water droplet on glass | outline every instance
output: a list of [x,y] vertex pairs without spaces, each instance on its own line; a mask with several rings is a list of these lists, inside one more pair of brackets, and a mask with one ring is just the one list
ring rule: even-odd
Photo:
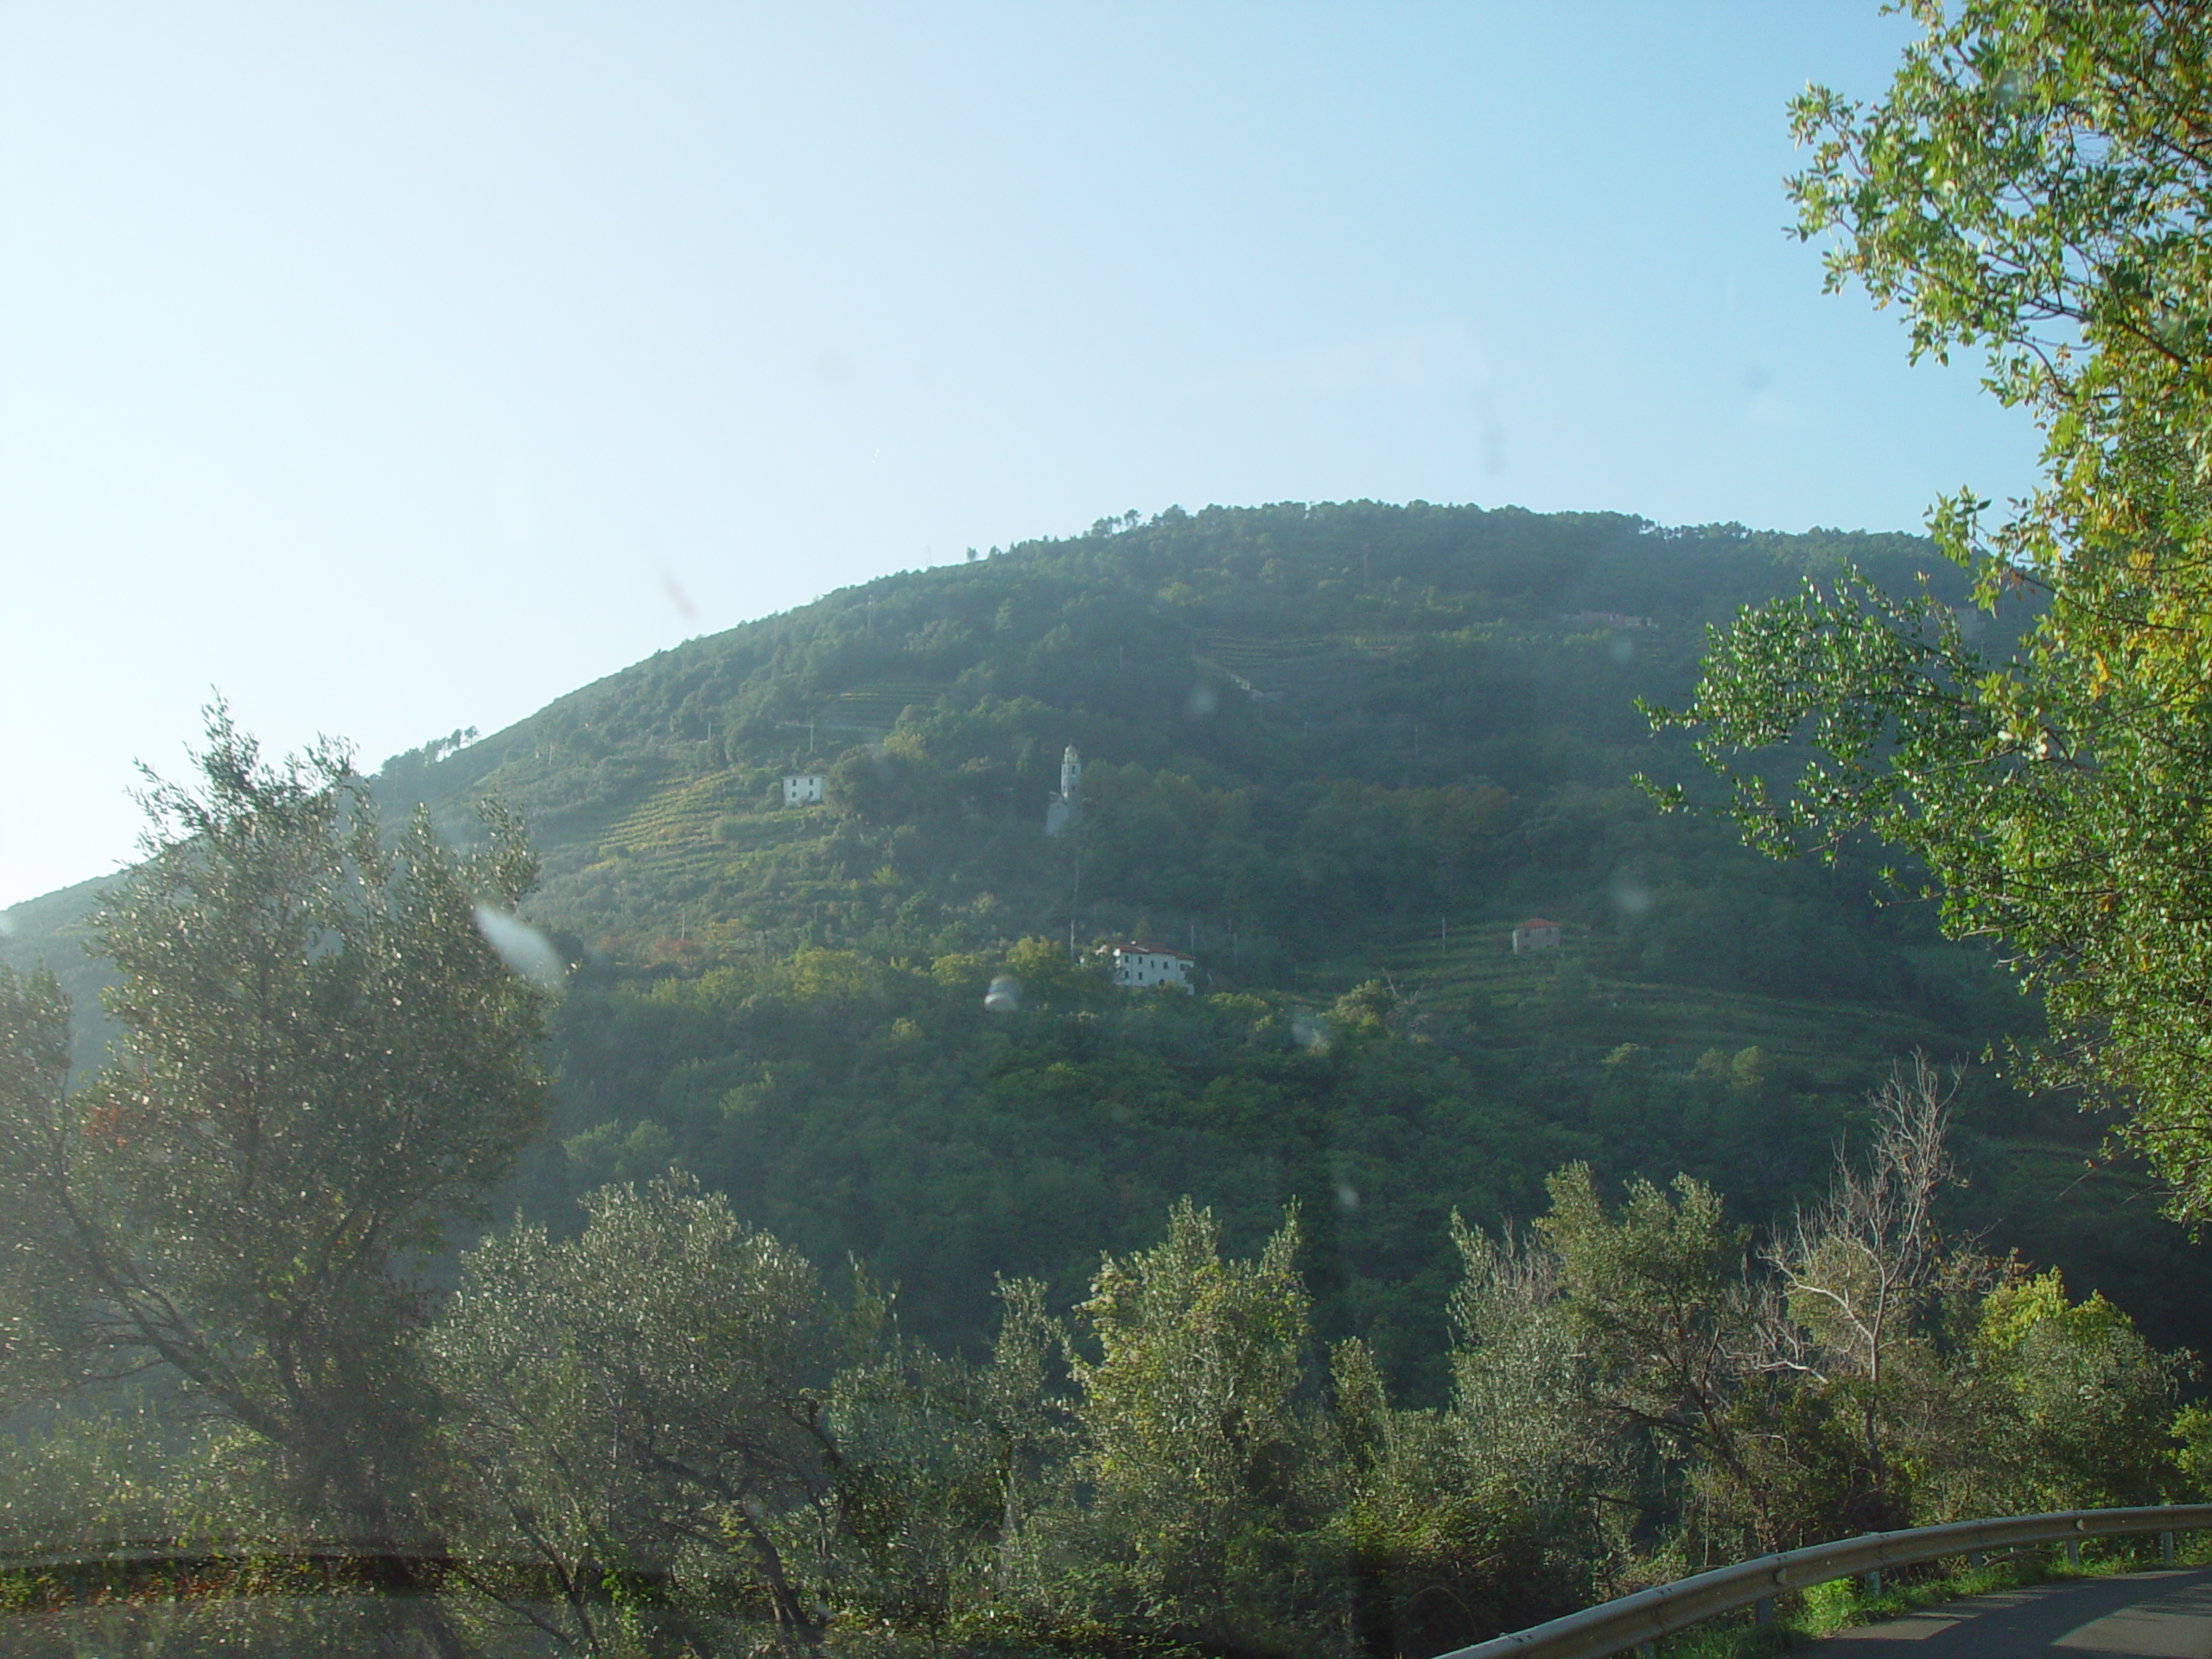
[[565,967],[559,952],[541,931],[511,914],[486,905],[476,905],[473,915],[480,933],[508,969],[518,976],[550,992],[559,993],[565,981]]
[[1627,875],[1619,875],[1615,878],[1611,885],[1611,895],[1617,906],[1626,914],[1633,917],[1643,915],[1651,908],[1653,901],[1649,890],[1640,882]]
[[1018,981],[1010,976],[1001,975],[994,978],[984,998],[984,1006],[987,1010],[995,1013],[1013,1013],[1020,1010],[1020,988]]

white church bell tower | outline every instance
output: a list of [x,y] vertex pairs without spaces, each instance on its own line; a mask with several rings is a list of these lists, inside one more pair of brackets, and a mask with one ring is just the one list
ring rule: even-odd
[[1078,818],[1080,808],[1081,759],[1076,747],[1071,743],[1065,749],[1062,762],[1060,790],[1048,799],[1046,825],[1046,836],[1055,837],[1065,835]]

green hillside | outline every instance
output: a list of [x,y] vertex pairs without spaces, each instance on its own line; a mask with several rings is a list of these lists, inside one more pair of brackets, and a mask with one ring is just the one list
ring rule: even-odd
[[[1980,953],[1943,944],[1923,906],[1874,905],[1871,849],[1826,869],[1760,862],[1709,821],[1655,816],[1630,778],[1682,775],[1682,751],[1651,741],[1632,700],[1682,696],[1711,622],[1849,556],[1885,584],[1956,585],[1913,537],[1661,529],[1627,517],[1358,503],[1166,513],[891,577],[657,655],[477,742],[391,757],[375,780],[388,809],[420,802],[455,836],[488,792],[519,809],[544,860],[532,914],[579,965],[558,1022],[559,1122],[512,1197],[560,1226],[582,1187],[681,1162],[820,1262],[855,1254],[899,1286],[905,1319],[942,1340],[980,1332],[995,1272],[1037,1274],[1071,1294],[1101,1250],[1147,1243],[1179,1193],[1214,1205],[1242,1249],[1295,1202],[1306,1216],[1322,1334],[1359,1331],[1419,1393],[1434,1397],[1452,1208],[1485,1223],[1535,1211],[1545,1172],[1580,1157],[1605,1176],[1695,1171],[1756,1220],[1815,1185],[1872,1083],[1906,1050],[1962,1059],[2033,1028],[2034,1014]],[[2163,1341],[2199,1340],[2205,1272],[2123,1166],[2081,1178],[2097,1137],[2064,1101],[2024,1100],[1981,1067],[1960,1101],[1974,1174],[1960,1218],[2118,1297]],[[1167,939],[1197,957],[1198,995],[1134,996],[1105,984],[1088,947],[1131,934]],[[18,910],[10,959],[70,955],[77,889]],[[1070,744],[1084,762],[1073,830],[1048,839],[1045,808]],[[1566,925],[1557,956],[1515,959],[1509,929],[1534,912]],[[779,780],[791,770],[827,773],[823,804],[785,809]],[[986,1011],[985,987],[1010,969],[1025,986],[1020,1013]]]
[[[1623,921],[1624,882],[1653,899],[1624,935],[1656,963],[1722,908],[1815,893],[1821,881],[1770,872],[1723,883],[1698,863],[1745,867],[1721,835],[1648,823],[1621,788],[1637,767],[1670,771],[1675,755],[1650,748],[1630,698],[1685,690],[1707,622],[1847,553],[1898,580],[1930,560],[1910,537],[1756,537],[1732,527],[1668,532],[1623,517],[1353,505],[1169,514],[839,593],[811,607],[663,652],[453,756],[394,756],[379,779],[388,798],[427,800],[458,830],[466,798],[494,789],[525,812],[547,859],[540,917],[615,959],[640,960],[683,944],[786,951],[810,942],[904,951],[984,947],[1031,931],[1171,931],[1241,982],[1288,983],[1297,969],[1446,913],[1469,926],[1536,904],[1590,923]],[[1759,973],[1786,965],[1790,989],[1872,989],[1897,964],[1789,940]],[[1066,744],[1085,758],[1084,833],[1056,844],[1038,833]],[[827,810],[779,810],[778,779],[793,767],[833,773]],[[1743,974],[1772,927],[1736,928],[1728,964],[1676,965],[1666,976]],[[1656,626],[1626,630],[1564,619],[1583,611],[1625,612]]]

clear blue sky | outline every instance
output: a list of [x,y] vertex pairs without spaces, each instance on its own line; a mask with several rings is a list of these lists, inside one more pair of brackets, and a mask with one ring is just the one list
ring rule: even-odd
[[346,734],[369,762],[461,725],[491,730],[655,650],[867,578],[1136,509],[1359,497],[1627,511],[1663,521],[1916,529],[1929,499],[1964,482],[2000,497],[2028,483],[2034,434],[1978,394],[1971,369],[1907,368],[1897,319],[1821,293],[1816,253],[1785,238],[1786,99],[1810,77],[1868,96],[1884,86],[1910,26],[1852,3],[930,5],[0,3],[0,904],[116,868],[135,834],[131,760],[176,771],[212,685],[274,745]]

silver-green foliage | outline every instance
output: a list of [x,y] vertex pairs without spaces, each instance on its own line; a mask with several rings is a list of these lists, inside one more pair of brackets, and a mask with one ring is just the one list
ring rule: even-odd
[[1296,1220],[1287,1221],[1254,1260],[1224,1259],[1213,1215],[1184,1199],[1171,1211],[1166,1238],[1153,1249],[1102,1262],[1089,1297],[1076,1311],[1077,1340],[1071,1357],[1081,1438],[1074,1471],[1090,1496],[1071,1526],[1065,1573],[1093,1613],[1115,1623],[1204,1640],[1288,1643],[1315,1590],[1306,1571],[1314,1529],[1328,1511],[1330,1472],[1319,1415],[1305,1391],[1308,1295],[1294,1268]]
[[1585,1585],[1623,1547],[1605,1500],[1627,1484],[1626,1459],[1591,1389],[1588,1361],[1561,1299],[1560,1260],[1533,1239],[1470,1229],[1454,1217],[1453,1237],[1462,1259],[1463,1275],[1451,1299],[1452,1396],[1446,1421],[1469,1486],[1509,1497],[1534,1536],[1547,1576],[1561,1586]]
[[534,880],[535,862],[518,825],[491,808],[479,851],[451,851],[422,817],[387,838],[342,747],[329,743],[274,766],[217,706],[189,785],[149,778],[143,859],[105,895],[96,947],[122,976],[106,1001],[122,1035],[111,1063],[81,1087],[64,1090],[54,1046],[65,1016],[49,981],[0,986],[0,1013],[10,1027],[0,1095],[0,1399],[153,1367],[180,1384],[188,1404],[239,1427],[265,1458],[255,1503],[280,1495],[290,1531],[385,1547],[432,1528],[422,1447],[433,1406],[407,1345],[423,1305],[405,1269],[503,1175],[540,1121],[543,1090],[533,1052],[544,994],[512,975],[479,935],[478,906],[510,910]]
[[448,1398],[451,1442],[479,1482],[471,1546],[478,1588],[594,1652],[620,1637],[621,1605],[673,1580],[678,1591],[755,1611],[791,1634],[811,1634],[822,1624],[819,1579],[837,1518],[827,1412],[833,1340],[828,1311],[812,1267],[774,1239],[738,1222],[723,1199],[675,1176],[645,1186],[613,1185],[588,1195],[582,1234],[565,1242],[523,1226],[491,1238],[464,1258],[462,1281],[428,1341],[434,1374]]

